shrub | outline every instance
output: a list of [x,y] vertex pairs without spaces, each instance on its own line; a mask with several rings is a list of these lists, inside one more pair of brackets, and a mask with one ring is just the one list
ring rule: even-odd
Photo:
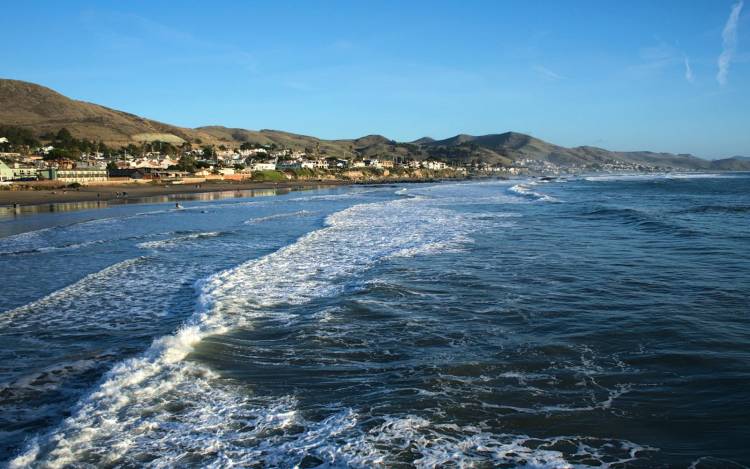
[[258,171],[252,173],[252,180],[258,181],[273,182],[279,182],[286,181],[287,179],[285,174],[279,171],[271,170],[264,171]]

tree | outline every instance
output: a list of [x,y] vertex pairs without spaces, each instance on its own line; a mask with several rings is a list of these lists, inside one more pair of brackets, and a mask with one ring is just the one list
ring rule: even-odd
[[204,159],[213,157],[214,149],[212,145],[207,145],[202,147],[202,154],[204,158]]
[[55,148],[43,157],[44,161],[45,160],[71,159],[76,160],[80,159],[80,152],[72,150],[60,148]]
[[4,137],[8,140],[7,144],[3,144],[8,148],[14,146],[25,146],[34,147],[39,146],[40,142],[35,138],[33,133],[30,130],[13,126],[0,125],[0,137]]
[[67,129],[63,127],[58,132],[55,137],[55,141],[60,143],[64,146],[68,146],[72,144],[74,139],[71,133]]

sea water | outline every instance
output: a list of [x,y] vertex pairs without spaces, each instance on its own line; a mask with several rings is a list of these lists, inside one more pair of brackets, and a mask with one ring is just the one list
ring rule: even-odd
[[0,461],[12,467],[112,466],[319,467],[739,467],[750,464],[750,307],[750,174],[718,174],[602,176],[545,182],[537,179],[340,188],[268,197],[184,202],[181,210],[167,203],[0,218]]

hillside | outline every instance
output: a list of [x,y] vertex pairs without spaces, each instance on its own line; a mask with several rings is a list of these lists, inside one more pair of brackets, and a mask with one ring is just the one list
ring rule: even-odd
[[174,126],[94,104],[68,98],[46,87],[21,81],[0,79],[0,125],[11,125],[28,129],[38,136],[66,128],[77,138],[101,141],[112,147],[157,140],[175,143],[189,142],[237,147],[244,143],[266,145],[303,150],[322,157],[355,158],[411,158],[419,160],[433,158],[455,162],[478,162],[507,165],[522,159],[542,160],[561,165],[582,165],[619,161],[675,168],[737,171],[750,169],[750,158],[734,157],[711,162],[691,155],[647,152],[621,152],[586,146],[568,148],[549,143],[531,136],[514,132],[476,136],[464,134],[441,140],[426,137],[410,142],[397,142],[379,135],[369,135],[354,139],[328,140],[276,130],[250,130],[217,126],[209,126],[192,129]]
[[38,135],[56,131],[65,126],[75,137],[101,141],[111,146],[121,146],[142,141],[162,140],[177,143],[199,139],[210,140],[210,136],[194,130],[177,127],[108,108],[95,104],[70,99],[46,87],[21,81],[2,79],[0,83],[0,123],[31,129]]

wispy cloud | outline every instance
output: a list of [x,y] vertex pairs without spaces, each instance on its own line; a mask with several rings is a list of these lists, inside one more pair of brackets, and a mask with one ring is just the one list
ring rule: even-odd
[[687,54],[676,45],[661,41],[653,46],[642,48],[639,52],[641,61],[638,64],[628,67],[628,71],[635,76],[642,78],[648,78],[660,75],[665,72],[673,73],[682,67],[684,79],[690,83],[695,83],[695,76],[690,59]]
[[533,66],[533,70],[549,79],[555,80],[555,81],[564,79],[565,77],[545,67],[540,65]]
[[694,83],[695,79],[689,59],[687,55],[684,55],[685,79],[690,83]]
[[718,65],[717,80],[721,86],[726,84],[728,80],[728,76],[730,65],[734,57],[736,51],[738,23],[739,18],[744,2],[741,0],[733,5],[728,19],[722,32],[723,46],[722,52],[718,58]]

